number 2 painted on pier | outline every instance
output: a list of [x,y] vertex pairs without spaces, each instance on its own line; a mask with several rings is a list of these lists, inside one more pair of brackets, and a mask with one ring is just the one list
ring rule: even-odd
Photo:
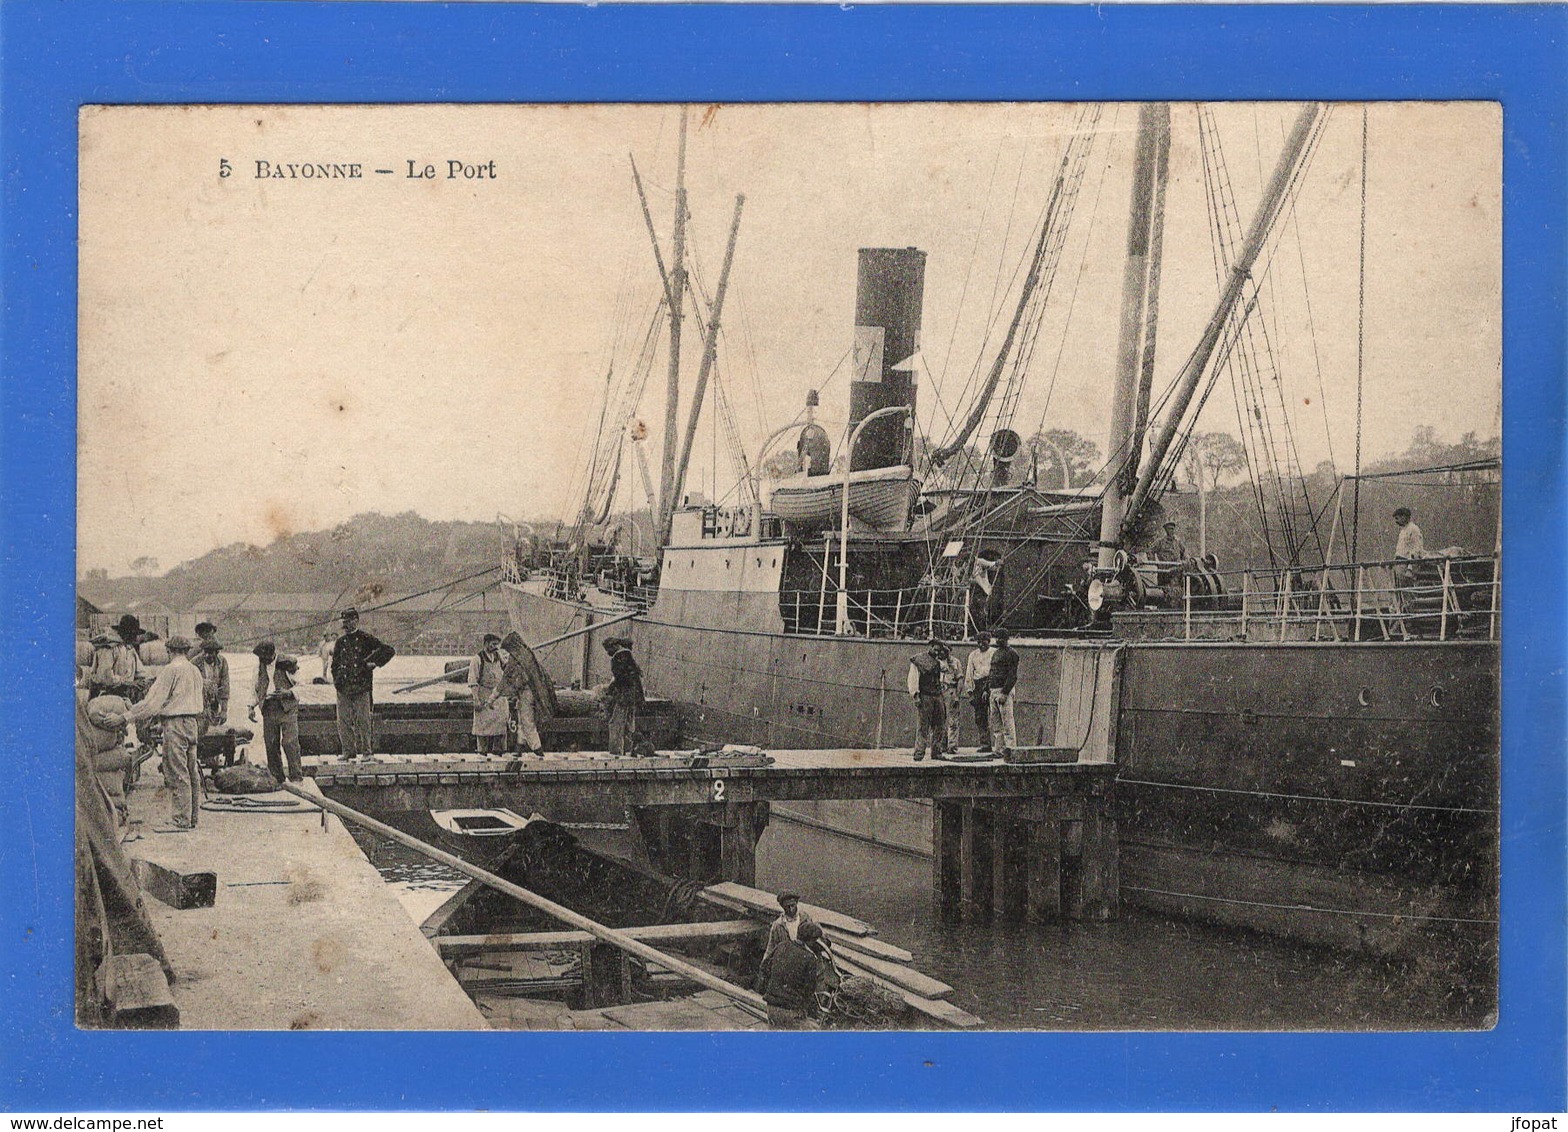
[[712,800],[715,802],[723,802],[725,799],[726,785],[726,780],[722,779],[715,779],[712,784]]

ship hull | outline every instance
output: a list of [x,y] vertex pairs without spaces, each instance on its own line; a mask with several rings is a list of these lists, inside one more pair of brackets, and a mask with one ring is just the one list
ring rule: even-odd
[[[1414,642],[1128,643],[1118,647],[1117,680],[1109,710],[1118,778],[1124,900],[1164,911],[1334,945],[1393,951],[1419,926],[1463,924],[1495,938],[1498,844],[1498,645],[1487,641]],[[797,635],[662,622],[657,605],[649,616],[615,628],[633,639],[652,690],[679,703],[686,733],[771,747],[900,746],[912,741],[914,722],[903,682],[917,642]],[[1020,743],[1060,743],[1063,722],[1078,705],[1065,704],[1063,670],[1083,644],[1014,641],[1022,660],[1016,707]],[[820,803],[799,808],[806,821],[912,852],[929,852],[929,821],[907,802],[901,813],[864,812],[849,804]],[[505,587],[515,627],[528,639],[545,639],[584,622],[582,610],[516,585]],[[606,680],[604,657],[578,640],[545,650],[540,658],[560,682]]]

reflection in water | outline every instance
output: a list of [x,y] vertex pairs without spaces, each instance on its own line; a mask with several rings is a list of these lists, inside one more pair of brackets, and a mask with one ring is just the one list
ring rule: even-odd
[[[931,905],[930,861],[775,819],[759,844],[757,884],[766,889],[796,888],[807,900],[849,913],[876,924],[883,938],[914,951],[917,967],[954,985],[953,1001],[999,1029],[1440,1029],[1486,1027],[1495,1002],[1495,967],[1471,958],[1457,940],[1430,939],[1412,955],[1387,960],[1309,948],[1254,934],[1177,921],[1128,907],[1114,924],[948,925],[936,922]],[[416,922],[424,921],[467,877],[390,841],[357,831],[354,835]]]
[[852,914],[877,926],[882,937],[915,952],[917,967],[954,985],[953,1001],[1000,1029],[1386,1029],[1483,1027],[1495,1002],[1495,972],[1487,963],[1459,958],[1466,952],[1451,940],[1431,939],[1415,954],[1393,961],[1320,950],[1249,933],[1183,922],[1124,906],[1120,920],[1109,924],[949,925],[936,921],[931,904],[931,862],[892,852],[777,819],[758,844],[758,886],[773,891],[794,887],[806,900]]

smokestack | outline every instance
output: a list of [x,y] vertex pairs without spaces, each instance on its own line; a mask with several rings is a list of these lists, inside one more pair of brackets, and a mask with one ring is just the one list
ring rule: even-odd
[[[912,248],[862,248],[859,253],[852,378],[850,388],[850,430],[878,409],[900,405],[916,406],[915,367],[897,369],[919,350],[926,252]],[[907,461],[908,417],[892,414],[868,426],[853,449],[851,470],[896,466]]]

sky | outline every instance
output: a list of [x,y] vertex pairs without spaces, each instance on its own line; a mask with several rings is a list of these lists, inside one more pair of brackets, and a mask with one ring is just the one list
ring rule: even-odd
[[[658,294],[657,270],[630,173],[635,155],[668,258],[679,111],[671,106],[84,107],[80,125],[78,568],[122,572],[144,555],[166,568],[221,546],[332,526],[362,511],[417,512],[431,519],[555,518],[574,510],[607,376],[628,374]],[[745,197],[718,365],[750,453],[819,387],[829,430],[845,416],[858,247],[917,246],[928,252],[919,398],[921,428],[939,439],[963,408],[969,375],[988,365],[1014,301],[1018,265],[1049,193],[1067,135],[1087,121],[1085,107],[1061,104],[834,104],[693,107],[687,146],[692,256],[709,291],[715,286],[737,192]],[[1363,325],[1363,449],[1367,460],[1404,448],[1417,424],[1448,438],[1500,431],[1501,111],[1491,103],[1336,105],[1269,257],[1268,325],[1303,466],[1331,457],[1348,471],[1354,455],[1358,324]],[[1104,106],[1014,428],[1069,427],[1104,444],[1115,353],[1136,107]],[[1175,105],[1155,388],[1168,384],[1197,340],[1217,294],[1193,104]],[[1298,107],[1284,104],[1219,104],[1211,113],[1240,216],[1246,221]],[[686,486],[723,495],[734,479],[706,414]],[[359,179],[257,176],[259,164],[360,163]],[[642,406],[656,479],[665,369],[657,360]],[[1222,378],[1198,427],[1238,432],[1236,406]],[[1360,255],[1363,121],[1367,146],[1365,256]],[[689,394],[701,354],[689,332],[683,386]],[[622,504],[642,504],[640,481],[627,474]]]

